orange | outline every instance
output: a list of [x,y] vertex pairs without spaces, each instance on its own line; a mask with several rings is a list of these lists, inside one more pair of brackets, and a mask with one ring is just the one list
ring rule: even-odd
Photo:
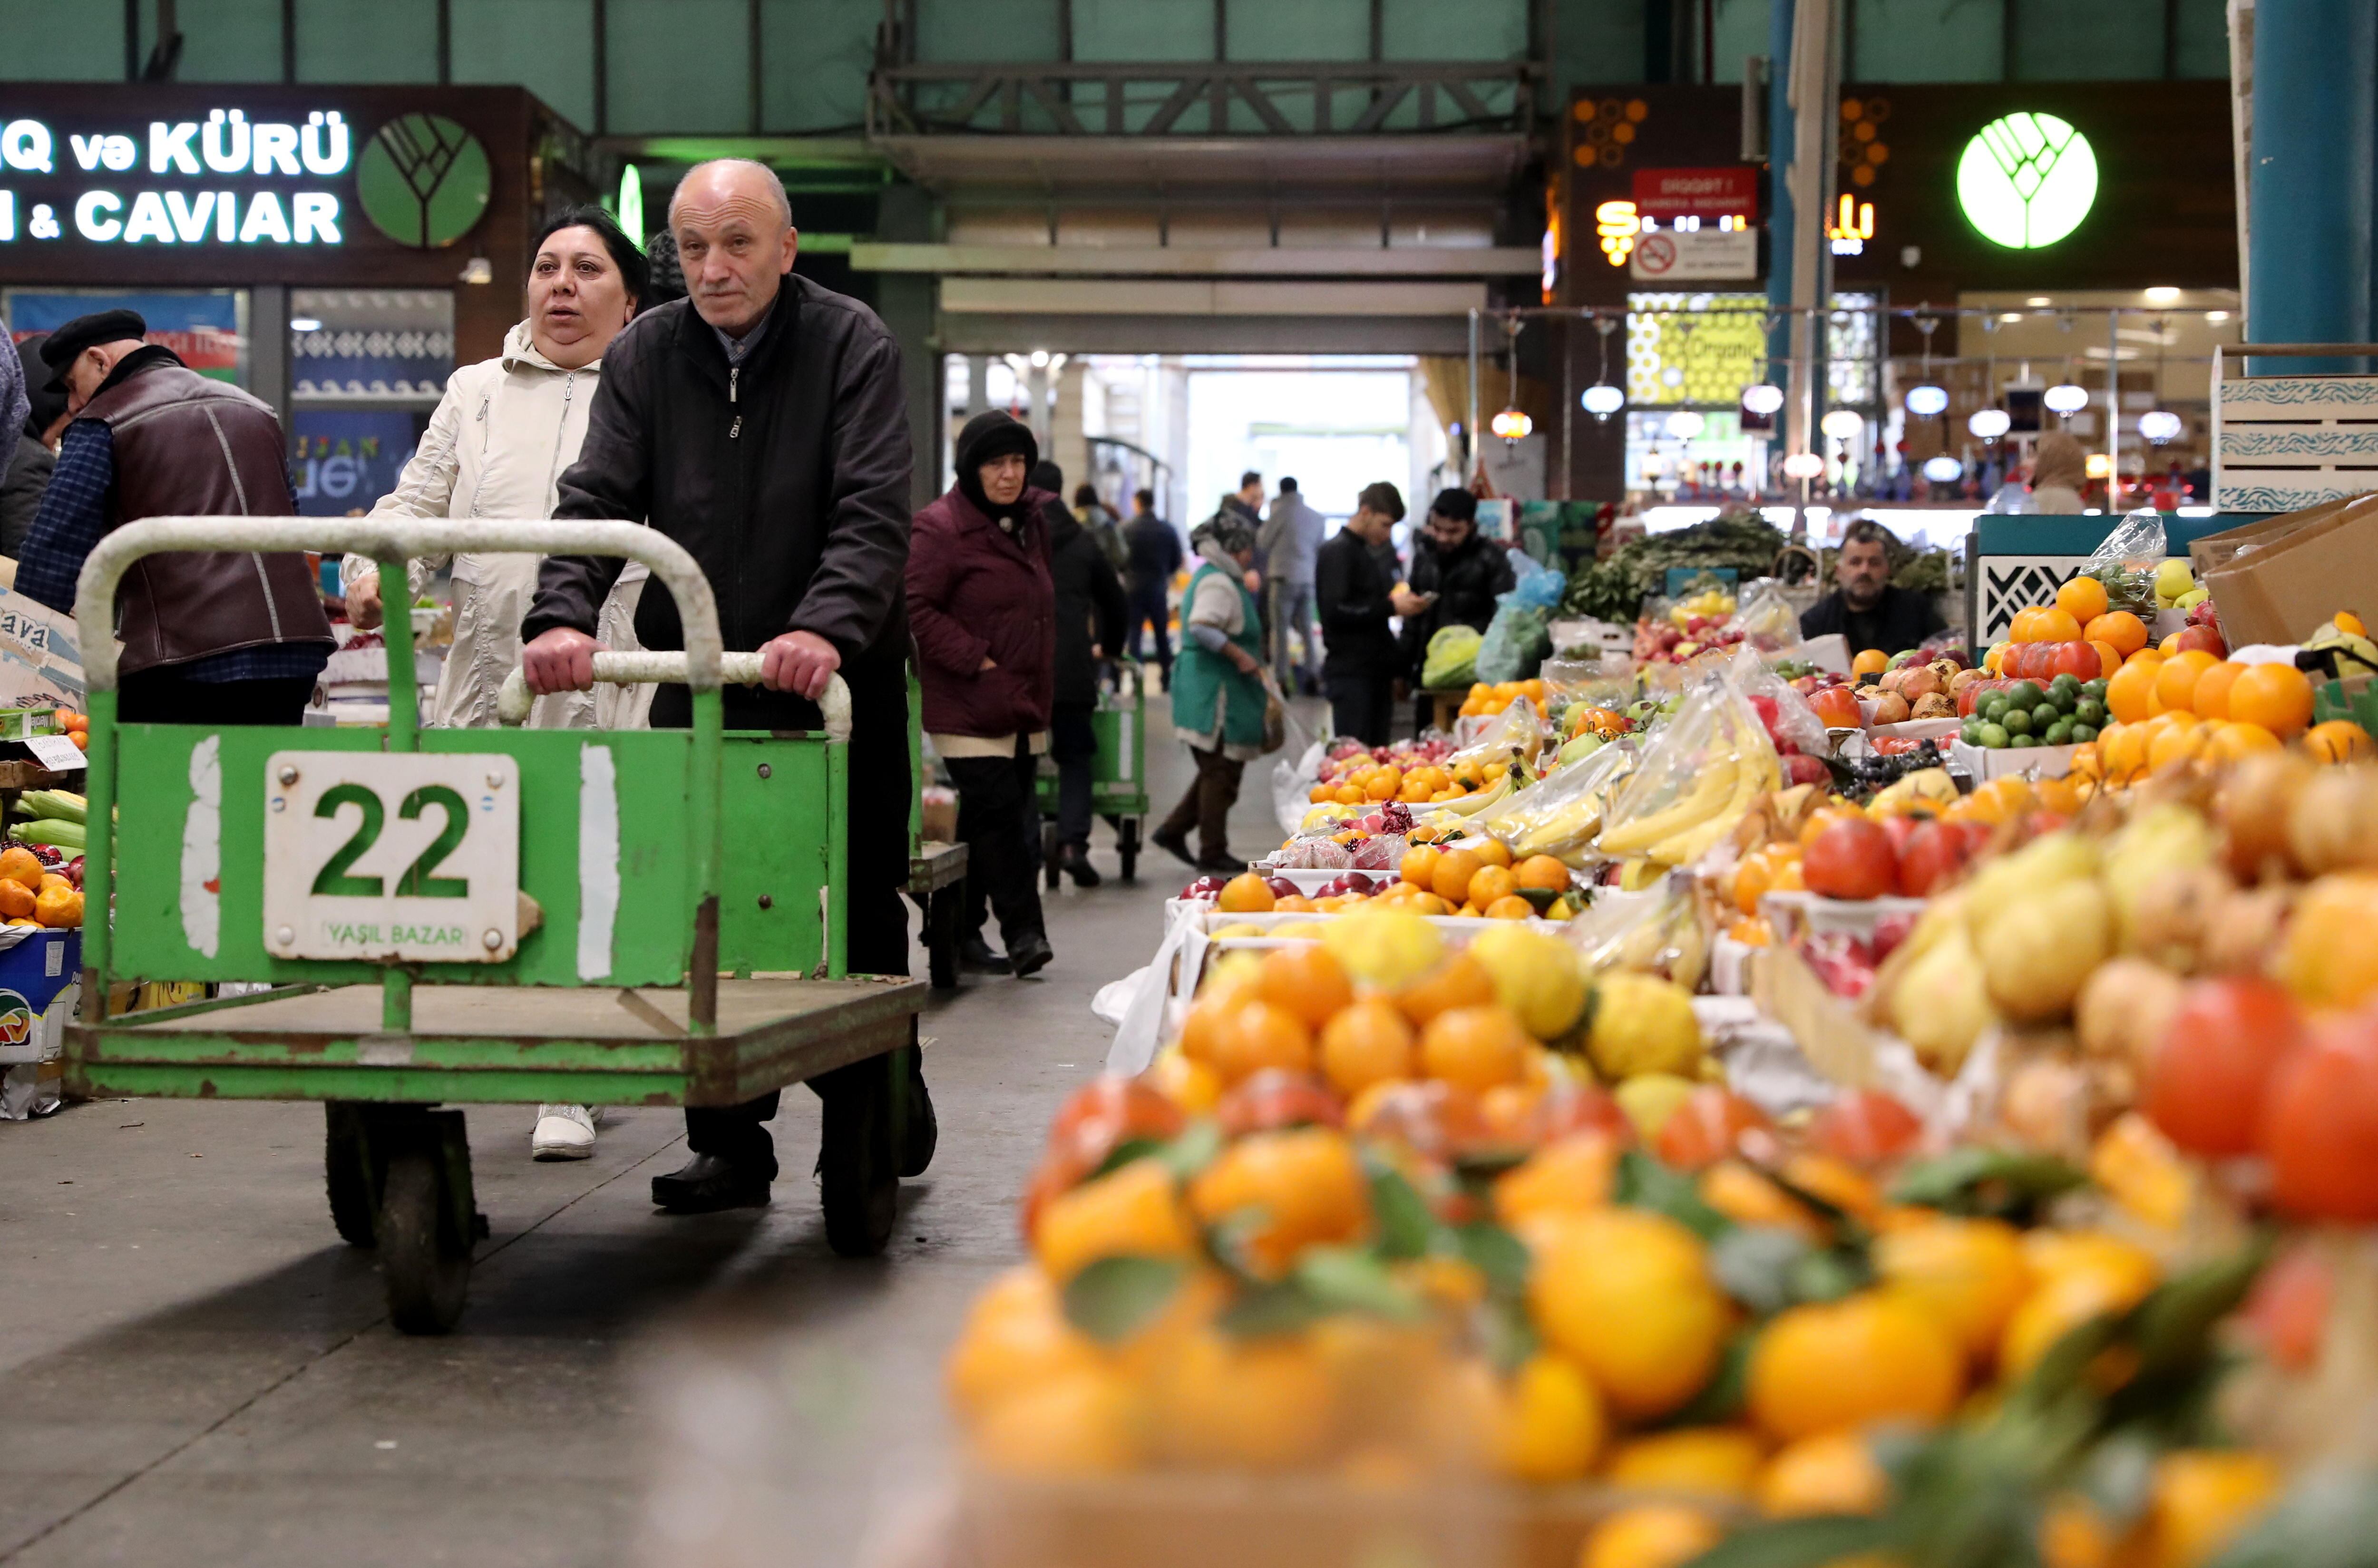
[[1155,1089],[1192,1116],[1211,1113],[1219,1100],[1223,1086],[1219,1078],[1211,1069],[1175,1047],[1159,1051],[1145,1076]]
[[2077,575],[2060,587],[2055,596],[2055,606],[2072,617],[2079,626],[2084,627],[2108,611],[2108,596],[2102,582],[2093,578]]
[[1865,649],[1856,653],[1853,660],[1851,673],[1854,677],[1871,674],[1880,675],[1889,668],[1889,655],[1878,649]]
[[1861,1436],[1848,1431],[1818,1435],[1789,1445],[1777,1454],[1758,1478],[1755,1496],[1762,1512],[1774,1518],[1823,1514],[1871,1514],[1880,1512],[1889,1498],[1889,1479]]
[[1995,1353],[2007,1323],[2032,1286],[2032,1274],[2015,1228],[2001,1220],[1944,1216],[1926,1217],[1880,1236],[1873,1246],[1874,1263],[1884,1283],[1930,1313],[1976,1363],[1987,1363]]
[[1391,766],[1375,772],[1365,785],[1365,792],[1370,799],[1376,801],[1391,800],[1399,792],[1402,782],[1399,771]]
[[1170,1171],[1161,1161],[1145,1158],[1129,1162],[1105,1176],[1095,1178],[1052,1198],[1042,1207],[1033,1232],[1033,1246],[1041,1266],[1051,1278],[1063,1283],[1086,1264],[1099,1258],[1124,1255],[1192,1258],[1197,1242]]
[[2072,614],[2060,607],[2048,607],[2039,611],[2034,624],[2035,640],[2057,642],[2081,640],[2081,624]]
[[1566,892],[1570,885],[1570,874],[1567,867],[1555,857],[1546,855],[1537,855],[1523,859],[1512,868],[1519,888]]
[[1315,784],[1308,793],[1308,802],[1315,804],[1329,803],[1335,801],[1336,790],[1334,785],[1327,784]]
[[1498,1456],[1505,1472],[1521,1479],[1547,1484],[1581,1479],[1591,1467],[1603,1441],[1607,1422],[1598,1393],[1575,1364],[1555,1354],[1537,1353],[1516,1371],[1501,1401],[1497,1437]]
[[2205,755],[2216,761],[2230,762],[2258,751],[2277,751],[2284,748],[2276,736],[2260,725],[2238,721],[2216,724],[2205,748]]
[[1739,1427],[1686,1427],[1637,1437],[1621,1444],[1611,1458],[1605,1479],[1620,1489],[1705,1496],[1723,1502],[1748,1497],[1764,1458],[1762,1446],[1755,1433]]
[[1269,1277],[1284,1275],[1304,1246],[1352,1241],[1369,1226],[1368,1183],[1352,1144],[1342,1132],[1328,1128],[1306,1127],[1251,1134],[1228,1146],[1193,1182],[1189,1193],[1191,1210],[1208,1227],[1244,1215],[1236,1233],[1255,1273]]
[[2310,722],[2313,704],[2312,684],[2301,671],[2288,664],[2261,664],[2251,665],[2231,683],[2228,695],[2229,718],[2261,725],[2283,740],[2289,740],[2304,732]]
[[1382,998],[1367,998],[1339,1011],[1322,1029],[1319,1046],[1321,1069],[1332,1086],[1350,1100],[1375,1083],[1412,1076],[1415,1031],[1398,1008]]
[[1603,1519],[1587,1538],[1577,1560],[1577,1568],[1675,1568],[1703,1554],[1723,1540],[1723,1531],[1706,1514],[1681,1504],[1659,1503],[1625,1507]]
[[1512,865],[1512,856],[1507,845],[1488,836],[1476,844],[1472,851],[1485,866],[1507,869]]
[[1731,888],[1731,897],[1737,909],[1746,916],[1757,916],[1759,898],[1772,885],[1775,865],[1763,851],[1745,856],[1737,866]]
[[1338,803],[1350,806],[1363,804],[1369,797],[1361,786],[1350,784],[1342,784],[1336,790],[1334,798]]
[[1616,1414],[1644,1419],[1676,1409],[1702,1387],[1715,1369],[1733,1324],[1733,1309],[1711,1275],[1701,1239],[1678,1222],[1651,1211],[1613,1205],[1567,1215],[1529,1231],[1534,1265],[1527,1285],[1531,1315],[1548,1347],[1576,1359]]
[[2368,635],[2362,620],[2351,612],[2340,611],[2331,618],[2336,628],[2349,635],[2360,636]]
[[2154,693],[2164,709],[2193,712],[2193,695],[2196,683],[2204,672],[2221,662],[2210,653],[2201,650],[2191,650],[2171,654],[2158,670]]
[[2098,652],[2100,659],[2100,676],[2110,677],[2121,665],[2123,658],[2114,644],[2101,639],[2092,639],[2089,644]]
[[1340,1418],[1330,1368],[1309,1337],[1291,1335],[1239,1339],[1211,1325],[1200,1325],[1181,1337],[1153,1371],[1154,1401],[1145,1421],[1166,1456],[1193,1466],[1271,1471],[1307,1466],[1320,1458]]
[[2197,1449],[2171,1451],[2156,1460],[2143,1533],[2144,1550],[2138,1556],[2153,1568],[2194,1568],[2212,1560],[2264,1512],[2281,1489],[2284,1478],[2272,1456],[2259,1453]]
[[1526,1160],[1495,1179],[1493,1190],[1494,1213],[1506,1226],[1518,1227],[1539,1215],[1588,1213],[1605,1205],[1613,1190],[1619,1145],[1610,1133],[1599,1130],[1573,1133],[1536,1149]]
[[2191,706],[2199,717],[2210,720],[2224,720],[2230,716],[2228,711],[2228,695],[2231,685],[2249,666],[2233,661],[2221,661],[2204,670],[2197,677]]
[[2156,688],[2160,662],[2140,661],[2127,664],[2108,679],[2106,704],[2113,718],[2125,724],[2140,723],[2151,715],[2150,699]]
[[0,878],[19,884],[29,890],[39,890],[43,874],[43,868],[39,858],[29,849],[19,845],[11,845],[0,852]]
[[982,1413],[969,1435],[971,1454],[987,1469],[1000,1474],[1066,1478],[1120,1474],[1135,1467],[1143,1458],[1141,1403],[1123,1373],[1101,1363],[1046,1374]]
[[1424,1026],[1445,1011],[1493,1003],[1498,995],[1491,972],[1475,956],[1465,951],[1452,955],[1429,973],[1403,987],[1393,999],[1400,1011],[1416,1024]]
[[2016,612],[2011,620],[2008,630],[2009,640],[2014,642],[2023,643],[2042,640],[2035,632],[2040,614],[2038,607],[2027,607]]
[[1515,893],[1498,897],[1483,907],[1481,913],[1487,918],[1504,920],[1524,920],[1531,917],[1535,913],[1533,905],[1526,899]]
[[1441,853],[1433,846],[1422,845],[1409,849],[1399,863],[1399,874],[1403,881],[1423,888],[1427,888],[1431,885],[1435,867]]
[[33,916],[36,906],[36,892],[13,879],[0,878],[0,918],[16,919],[29,918]]
[[944,1363],[944,1380],[953,1403],[969,1421],[1046,1378],[1101,1364],[1098,1344],[1070,1325],[1063,1312],[1051,1280],[1038,1268],[1027,1265],[1010,1270],[981,1293],[971,1305],[964,1329]]
[[1770,891],[1781,892],[1806,891],[1801,859],[1795,856],[1782,860],[1776,867],[1770,886]]
[[1226,1084],[1234,1083],[1258,1071],[1278,1069],[1303,1073],[1313,1070],[1313,1047],[1310,1031],[1302,1017],[1272,1003],[1257,999],[1244,1001],[1223,1020],[1212,1044],[1210,1065]]
[[1464,903],[1469,883],[1483,864],[1477,855],[1468,849],[1456,849],[1444,852],[1432,871],[1431,890],[1450,904]]
[[1963,1387],[1962,1355],[1952,1333],[1918,1304],[1892,1292],[1867,1291],[1834,1301],[1790,1308],[1771,1320],[1752,1348],[1747,1388],[1748,1412],[1767,1432],[1784,1442],[1893,1419],[1931,1424],[1952,1411]]
[[1513,893],[1518,884],[1512,873],[1502,866],[1490,864],[1481,868],[1471,878],[1466,894],[1467,901],[1483,908],[1496,900]]
[[1522,1077],[1533,1041],[1508,1009],[1493,1004],[1459,1007],[1438,1013],[1424,1026],[1419,1045],[1423,1073],[1478,1094]]
[[2211,725],[2181,724],[2166,727],[2150,740],[2147,758],[2148,772],[2159,773],[2178,766],[2205,751],[2212,733]]
[[1989,674],[1998,675],[2010,645],[2009,641],[2002,640],[1989,647],[1984,657],[1983,667]]
[[2304,736],[2305,748],[2320,760],[2333,762],[2366,760],[2376,750],[2372,736],[2360,724],[2348,720],[2332,720],[2312,727]]
[[1319,1029],[1353,999],[1352,985],[1338,959],[1319,943],[1303,943],[1266,952],[1257,968],[1254,994],[1298,1017],[1309,1029]]

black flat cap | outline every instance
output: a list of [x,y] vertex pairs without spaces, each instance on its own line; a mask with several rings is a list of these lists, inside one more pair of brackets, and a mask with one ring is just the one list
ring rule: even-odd
[[145,339],[148,329],[144,317],[130,309],[114,309],[78,317],[51,333],[42,346],[42,357],[54,372],[47,385],[50,391],[65,390],[65,371],[77,356],[90,347],[122,341]]

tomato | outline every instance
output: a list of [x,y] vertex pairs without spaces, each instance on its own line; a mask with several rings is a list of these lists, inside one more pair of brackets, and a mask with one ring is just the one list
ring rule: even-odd
[[2063,642],[2048,645],[2053,650],[2047,673],[2049,678],[2060,674],[2071,674],[2083,682],[2100,677],[2103,671],[2103,659],[2092,644],[2084,640]]
[[1900,849],[1896,877],[1896,891],[1904,897],[1928,897],[1934,889],[1958,874],[1976,852],[1976,840],[1965,829],[1981,824],[1953,824],[1932,820],[1920,820]]
[[2238,1315],[2247,1333],[2272,1362],[2288,1371],[2306,1371],[2317,1363],[2330,1314],[2335,1285],[2328,1263],[2315,1247],[2300,1243],[2281,1252],[2263,1270]]
[[1231,1138],[1300,1125],[1339,1126],[1343,1119],[1338,1098],[1313,1077],[1279,1069],[1267,1069],[1250,1075],[1225,1094],[1215,1109],[1221,1130]]
[[2365,1015],[2324,1025],[2272,1071],[2262,1107],[2260,1144],[2272,1164],[2272,1199],[2281,1210],[2299,1216],[2360,1221],[2378,1220],[2378,1019]]
[[2178,636],[2175,652],[2200,650],[2209,653],[2218,660],[2228,656],[2228,647],[2221,632],[2215,627],[2201,624],[2186,627]]
[[1549,1143],[1581,1131],[1603,1131],[1622,1143],[1634,1142],[1633,1124],[1611,1095],[1595,1086],[1562,1082],[1550,1086],[1537,1103],[1531,1114],[1540,1143]]
[[1844,816],[1827,824],[1806,846],[1802,866],[1804,884],[1809,891],[1844,900],[1868,900],[1890,893],[1896,882],[1896,860],[1891,837],[1881,826],[1864,819]]
[[1746,1132],[1771,1128],[1768,1118],[1753,1103],[1718,1085],[1709,1084],[1696,1088],[1662,1126],[1655,1141],[1655,1153],[1662,1161],[1679,1169],[1699,1170],[1734,1153],[1737,1142]]
[[1856,1089],[1844,1092],[1814,1116],[1808,1131],[1809,1144],[1820,1152],[1862,1167],[1880,1163],[1908,1153],[1920,1139],[1924,1128],[1919,1119],[1895,1097],[1875,1089]]
[[1809,705],[1827,728],[1860,728],[1864,725],[1863,711],[1856,696],[1849,688],[1837,687],[1820,689],[1809,696]]
[[2252,1153],[2267,1086],[2282,1058],[2303,1043],[2303,1022],[2292,996],[2276,984],[2255,976],[2221,976],[2190,984],[2148,1062],[2142,1105],[2152,1121],[2180,1148],[2210,1156]]
[[1185,1126],[1185,1116],[1177,1104],[1140,1079],[1103,1075],[1080,1087],[1067,1098],[1052,1122],[1049,1142],[1052,1147],[1076,1143],[1103,1143],[1109,1148],[1126,1137],[1171,1138]]
[[1392,1083],[1377,1086],[1375,1095],[1366,1094],[1354,1108],[1360,1113],[1353,1130],[1367,1138],[1399,1145],[1424,1158],[1447,1160],[1492,1142],[1492,1130],[1484,1117],[1476,1094],[1439,1079],[1422,1082]]

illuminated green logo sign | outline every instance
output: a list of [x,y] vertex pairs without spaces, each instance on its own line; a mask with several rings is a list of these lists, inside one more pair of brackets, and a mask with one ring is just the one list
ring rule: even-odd
[[2098,187],[2098,165],[2087,139],[2069,123],[2054,115],[2024,112],[2006,115],[1987,125],[1966,144],[1957,168],[1957,194],[1964,214],[1985,237],[2004,247],[2024,249],[2048,246],[2071,233],[2089,214]]
[[441,248],[463,237],[477,224],[491,197],[491,171],[486,152],[476,137],[460,124],[441,115],[416,112],[388,121],[363,148],[356,158],[356,197],[366,215],[386,236],[410,248]]
[[630,162],[624,165],[616,198],[616,216],[620,227],[640,250],[643,248],[646,239],[643,186],[638,166]]

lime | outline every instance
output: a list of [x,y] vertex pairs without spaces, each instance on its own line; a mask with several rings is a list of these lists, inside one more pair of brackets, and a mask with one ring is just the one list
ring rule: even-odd
[[2011,706],[1999,722],[2011,736],[2024,736],[2030,734],[2034,722],[2034,714],[2029,709]]
[[2081,683],[2078,677],[2067,672],[2057,675],[2050,683],[2048,689],[2050,696],[2068,701],[2077,700],[2081,689]]
[[2026,679],[2017,683],[2006,691],[2010,707],[2028,710],[2036,707],[2043,700],[2045,694],[2038,683]]
[[2082,695],[2091,700],[2102,702],[2105,699],[2108,683],[2104,677],[2095,677],[2082,684]]
[[1976,706],[1976,714],[1987,722],[1995,722],[2001,718],[2008,709],[2010,703],[2004,692],[1992,692],[1984,698]]
[[1961,726],[1960,738],[1965,744],[1971,746],[1981,746],[1980,736],[1986,722],[1978,717],[1966,719]]
[[2037,737],[2025,734],[2017,734],[2011,736],[2010,745],[2012,748],[2036,748],[2039,743]]
[[2072,744],[2072,724],[2069,721],[2060,719],[2046,728],[2041,736],[2042,744],[2052,747]]
[[1997,749],[2007,748],[2010,744],[2010,733],[2004,726],[1996,723],[1985,723],[1979,728],[1979,737],[1976,743],[1986,748]]
[[2086,744],[2097,739],[2100,732],[2097,726],[2084,722],[2077,722],[2072,724],[2070,739],[2074,744]]
[[2106,718],[2106,710],[2101,700],[2084,697],[2073,706],[2072,716],[2076,724],[2102,727]]
[[2033,707],[2031,714],[2034,732],[2042,732],[2065,715],[2055,703],[2044,700]]

